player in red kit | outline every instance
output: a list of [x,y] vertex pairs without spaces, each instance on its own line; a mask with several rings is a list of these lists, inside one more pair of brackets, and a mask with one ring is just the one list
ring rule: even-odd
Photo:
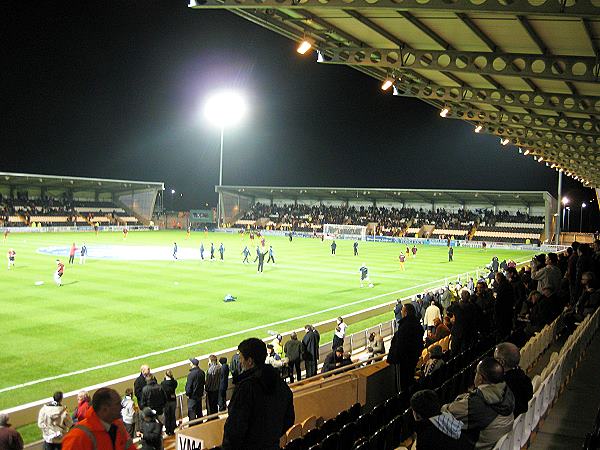
[[4,232],[4,241],[5,243],[7,239],[10,232],[8,229],[5,229]]
[[415,258],[416,258],[417,250],[417,248],[414,244],[411,250],[412,252],[412,257]]
[[402,252],[400,252],[399,259],[400,270],[403,271],[405,271],[405,263],[406,257],[404,253]]
[[57,265],[57,268],[54,274],[54,279],[55,283],[59,286],[62,286],[62,278],[64,271],[64,263],[58,259],[56,261]]
[[77,248],[75,244],[76,243],[73,243],[70,249],[69,254],[69,264],[73,264],[74,262],[74,258]]

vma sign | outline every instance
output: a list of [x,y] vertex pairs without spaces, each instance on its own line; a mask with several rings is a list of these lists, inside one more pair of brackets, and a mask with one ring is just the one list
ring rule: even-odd
[[200,450],[204,448],[204,445],[202,440],[189,437],[180,435],[178,435],[177,444],[177,450]]

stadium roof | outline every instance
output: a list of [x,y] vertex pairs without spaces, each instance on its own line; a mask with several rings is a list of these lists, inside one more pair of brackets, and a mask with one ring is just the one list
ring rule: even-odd
[[70,186],[74,189],[85,190],[118,192],[152,188],[155,189],[164,190],[164,183],[160,182],[154,182],[92,178],[31,174],[0,172],[0,185],[7,185],[19,187],[27,187],[64,188]]
[[507,191],[473,190],[406,189],[374,188],[305,187],[229,186],[217,186],[215,191],[249,197],[281,199],[308,199],[329,200],[333,199],[346,200],[379,201],[410,202],[477,204],[502,205],[535,206],[545,206],[547,201],[554,199],[547,191]]
[[303,0],[190,0],[189,7],[197,9],[225,9],[295,41],[310,40],[318,51],[318,63],[347,65],[379,80],[393,79],[395,95],[418,98],[440,109],[448,108],[447,118],[466,120],[483,132],[495,135],[539,160],[582,180],[586,186],[600,186],[600,87],[598,80],[600,69],[600,3],[590,0]]

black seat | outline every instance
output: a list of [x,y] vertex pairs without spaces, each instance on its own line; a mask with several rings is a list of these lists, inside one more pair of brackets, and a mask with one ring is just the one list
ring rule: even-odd
[[350,413],[349,410],[344,410],[340,412],[336,416],[335,420],[338,426],[338,429],[340,429],[345,425],[351,421]]
[[303,438],[306,443],[309,447],[319,443],[325,436],[325,435],[322,429],[316,428],[307,432],[305,436]]
[[321,428],[322,431],[324,436],[326,436],[339,430],[339,428],[340,428],[335,419],[329,419],[324,422]]
[[379,429],[373,434],[369,440],[369,446],[371,450],[384,450],[384,429]]
[[384,404],[379,404],[371,411],[372,421],[372,425],[373,425],[372,429],[378,429],[386,423],[386,412]]
[[342,427],[339,433],[339,442],[338,447],[341,449],[350,449],[354,443],[360,436],[358,436],[356,422],[350,422]]
[[391,420],[386,426],[384,430],[384,438],[383,436],[384,444],[384,449],[387,450],[394,450],[396,447],[395,443],[397,434],[396,436],[394,433],[394,424]]
[[361,410],[361,404],[357,402],[349,408],[349,412],[350,418],[351,421],[355,421],[360,416]]
[[362,436],[366,436],[370,435],[370,415],[366,414],[362,414],[364,415],[359,416],[357,420],[355,421],[357,429],[357,433],[358,433]]
[[384,402],[384,407],[385,411],[386,421],[389,421],[398,414],[400,413],[399,406],[400,400],[398,396],[394,396]]
[[304,442],[303,438],[297,438],[287,443],[286,447],[285,445],[285,450],[306,450],[308,449],[308,445]]
[[310,449],[307,450],[322,450],[322,448],[319,442],[318,444],[316,444],[308,448]]
[[335,433],[330,434],[324,438],[320,444],[321,448],[321,450],[345,450],[338,447],[338,443],[340,439],[340,437],[339,433],[335,432]]
[[352,450],[370,450],[370,444],[368,439],[361,439],[357,441],[356,441],[353,447],[352,446]]

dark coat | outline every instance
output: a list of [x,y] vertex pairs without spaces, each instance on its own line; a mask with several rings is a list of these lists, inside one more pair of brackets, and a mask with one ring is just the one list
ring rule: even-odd
[[417,434],[417,439],[416,450],[437,450],[441,449],[448,450],[463,450],[472,449],[472,446],[463,434],[459,439],[455,439],[439,430],[428,418],[424,420],[415,421],[415,430]]
[[205,380],[205,374],[203,370],[198,367],[192,367],[188,375],[185,389],[186,397],[197,400],[202,398],[204,392]]
[[528,403],[533,396],[533,386],[531,380],[519,366],[517,368],[506,371],[504,375],[504,380],[513,393],[515,399],[514,414],[515,419],[521,414],[527,412],[528,408]]
[[500,332],[504,332],[509,333],[512,327],[512,320],[514,312],[513,310],[515,302],[514,292],[512,287],[509,282],[505,280],[498,284],[496,291],[496,298],[494,304],[494,312],[496,324]]
[[135,379],[134,384],[134,392],[138,402],[138,407],[143,410],[144,404],[143,406],[142,393],[143,389],[146,385],[146,381],[145,377],[141,372],[140,375]]
[[387,361],[391,364],[395,364],[415,366],[420,356],[423,349],[423,329],[418,319],[413,316],[407,316],[398,322],[398,328],[392,339]]
[[[336,354],[336,352],[331,352],[325,359],[322,369],[322,373],[328,372],[333,370],[342,366],[343,362],[343,355],[339,357]],[[339,364],[339,366],[336,365]]]
[[289,362],[293,362],[301,360],[302,346],[302,342],[296,339],[296,340],[291,339],[284,344],[284,350],[285,354],[289,361]]
[[161,388],[162,388],[168,401],[175,401],[176,399],[176,391],[178,384],[177,380],[173,379],[173,380],[164,379],[161,384]]
[[243,372],[239,377],[229,405],[229,415],[225,423],[222,450],[278,450],[280,438],[294,423],[295,417],[292,392],[285,382],[281,379],[277,370],[269,365],[263,365]]
[[224,391],[222,390],[227,390],[229,381],[229,373],[230,371],[229,366],[227,363],[223,363],[222,365],[221,363],[221,377],[220,381],[219,390]]
[[143,403],[145,407],[149,407],[155,410],[158,415],[162,415],[167,399],[165,393],[161,386],[156,383],[156,381],[152,381],[143,388],[142,395]]
[[308,331],[303,338],[302,342],[303,346],[303,358],[305,361],[318,360],[319,356],[319,335],[314,331]]
[[141,442],[142,445],[141,450],[162,450],[163,446],[162,431],[162,424],[155,420],[151,421],[141,420],[141,431],[143,435]]
[[22,438],[18,432],[14,429],[10,427],[0,427],[0,449],[5,450],[23,450],[24,446]]

